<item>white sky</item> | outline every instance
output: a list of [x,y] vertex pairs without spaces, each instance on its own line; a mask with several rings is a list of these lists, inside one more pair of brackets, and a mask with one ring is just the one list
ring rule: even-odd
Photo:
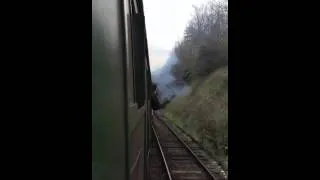
[[149,48],[150,64],[152,70],[156,69],[162,66],[165,62],[170,51],[174,46],[176,41],[180,40],[183,36],[184,30],[194,10],[193,9],[192,4],[197,6],[209,0],[143,0],[146,23],[147,35]]

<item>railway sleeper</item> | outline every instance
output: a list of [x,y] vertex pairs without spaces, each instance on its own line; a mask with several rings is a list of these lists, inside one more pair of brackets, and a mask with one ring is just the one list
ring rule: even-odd
[[177,180],[204,180],[209,179],[207,175],[206,177],[206,175],[201,173],[202,174],[192,174],[187,173],[183,174],[173,174],[174,179]]
[[188,164],[190,165],[186,164],[178,164],[174,163],[176,164],[169,164],[171,165],[171,169],[174,170],[179,170],[177,171],[181,170],[179,171],[188,170],[188,171],[193,170],[191,171],[197,170],[201,171],[203,169],[201,169],[196,165],[192,164],[194,165]]

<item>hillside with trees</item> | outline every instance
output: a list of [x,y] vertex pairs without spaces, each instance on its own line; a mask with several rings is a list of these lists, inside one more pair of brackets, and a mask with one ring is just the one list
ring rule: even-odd
[[228,6],[227,2],[218,2],[212,1],[199,7],[194,7],[194,12],[193,16],[185,28],[184,38],[176,44],[174,51],[178,61],[171,67],[170,72],[177,82],[184,81],[190,89],[189,95],[177,96],[166,106],[164,111],[166,116],[176,125],[182,127],[202,143],[205,147],[209,149],[223,168],[227,171],[228,167],[227,161],[228,157]]

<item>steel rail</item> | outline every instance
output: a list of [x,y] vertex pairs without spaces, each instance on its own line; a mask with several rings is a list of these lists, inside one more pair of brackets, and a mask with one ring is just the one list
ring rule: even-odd
[[157,144],[161,154],[163,162],[165,166],[169,180],[172,180],[171,174],[165,158],[160,142],[158,138],[158,135],[153,126],[152,124],[152,129],[156,139]]
[[192,150],[177,134],[168,124],[157,116],[156,115],[156,119],[157,119],[162,123],[168,128],[170,132],[172,132],[175,137],[181,142],[192,155],[196,160],[199,165],[200,163],[200,165],[210,176],[212,180],[216,180],[219,179],[215,177],[210,171],[202,162]]

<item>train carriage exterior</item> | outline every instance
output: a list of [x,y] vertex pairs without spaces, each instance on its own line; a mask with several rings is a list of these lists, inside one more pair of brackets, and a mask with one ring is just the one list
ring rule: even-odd
[[152,109],[158,109],[156,98],[153,94],[150,69],[148,56],[148,52],[142,0],[93,0],[92,3],[92,180],[140,180],[147,179],[148,175],[148,156],[150,140],[150,124]]

